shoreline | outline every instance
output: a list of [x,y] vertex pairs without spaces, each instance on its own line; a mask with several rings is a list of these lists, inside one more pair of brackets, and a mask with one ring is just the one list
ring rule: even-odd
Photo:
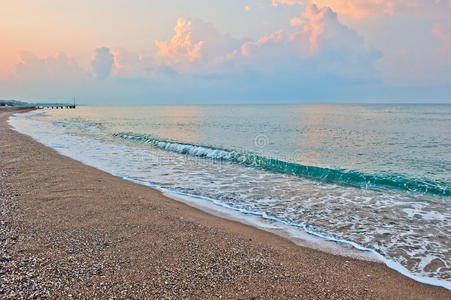
[[[424,285],[408,278],[382,264],[343,257],[296,245],[287,239],[251,226],[217,217],[165,196],[159,191],[124,180],[64,156],[26,136],[12,130],[5,120],[13,112],[0,112],[2,157],[7,175],[5,180],[21,196],[14,196],[12,201],[17,204],[17,214],[11,222],[18,233],[12,251],[19,259],[22,255],[32,253],[50,263],[65,262],[78,273],[98,264],[100,258],[77,256],[78,252],[89,253],[93,248],[105,256],[106,265],[100,273],[77,275],[83,279],[89,280],[89,285],[82,280],[67,289],[57,286],[50,295],[76,295],[74,287],[82,288],[79,295],[121,295],[120,287],[132,283],[133,289],[127,289],[126,296],[153,295],[163,296],[174,295],[213,297],[219,296],[232,297],[315,297],[386,298],[390,297],[411,298],[445,298],[451,295],[447,289]],[[131,256],[135,259],[127,263],[130,268],[117,270],[117,261],[126,260]],[[81,236],[85,243],[76,247],[71,241]],[[96,245],[106,237],[117,237],[103,245]],[[110,285],[101,280],[107,275],[115,279]],[[47,278],[57,281],[59,277],[50,272]],[[79,262],[84,268],[73,266],[74,261]],[[136,282],[146,283],[146,287],[136,286]],[[31,239],[25,237],[30,233],[37,238]],[[175,261],[182,269],[174,266],[170,261]],[[69,272],[62,277],[72,279]],[[185,284],[194,280],[192,286]],[[35,267],[36,272],[43,267]],[[46,173],[40,173],[45,167]]]

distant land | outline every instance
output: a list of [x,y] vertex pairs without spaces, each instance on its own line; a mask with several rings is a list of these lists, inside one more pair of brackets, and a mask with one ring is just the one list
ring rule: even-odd
[[46,102],[42,102],[32,103],[21,101],[10,99],[12,100],[0,100],[0,106],[6,106],[25,107],[45,106],[50,106],[67,105],[71,105],[70,103],[66,103]]

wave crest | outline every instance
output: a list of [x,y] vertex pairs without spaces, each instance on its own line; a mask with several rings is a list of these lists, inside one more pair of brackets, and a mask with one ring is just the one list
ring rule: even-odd
[[121,133],[112,134],[116,137],[135,142],[148,144],[162,150],[204,158],[228,161],[251,167],[255,167],[269,171],[293,175],[300,177],[323,182],[370,189],[392,189],[420,193],[425,193],[446,196],[451,196],[451,189],[446,183],[427,179],[409,178],[400,174],[366,174],[362,172],[353,170],[335,169],[304,165],[261,156],[253,153],[243,153],[236,151],[211,147],[207,146],[183,143],[163,140],[146,135],[133,133]]

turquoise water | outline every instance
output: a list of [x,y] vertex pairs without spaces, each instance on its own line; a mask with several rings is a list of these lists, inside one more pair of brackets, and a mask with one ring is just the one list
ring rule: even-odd
[[174,191],[216,200],[239,211],[259,215],[333,238],[352,242],[373,250],[416,275],[449,283],[451,279],[451,204],[451,105],[286,105],[244,106],[158,106],[136,107],[81,107],[74,110],[47,111],[38,115],[18,118],[13,125],[19,130],[28,134],[68,155],[115,174],[153,184]]

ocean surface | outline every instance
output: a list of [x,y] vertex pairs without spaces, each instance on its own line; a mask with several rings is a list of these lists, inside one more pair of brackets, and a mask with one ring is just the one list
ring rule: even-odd
[[451,288],[451,105],[302,105],[232,106],[153,106],[131,107],[79,107],[74,110],[46,110],[24,115],[17,115],[9,121],[19,131],[27,134],[66,155],[121,177],[189,197],[193,197],[210,205],[235,210],[245,215],[266,219],[273,224],[279,224],[376,254],[389,266],[420,281]]

